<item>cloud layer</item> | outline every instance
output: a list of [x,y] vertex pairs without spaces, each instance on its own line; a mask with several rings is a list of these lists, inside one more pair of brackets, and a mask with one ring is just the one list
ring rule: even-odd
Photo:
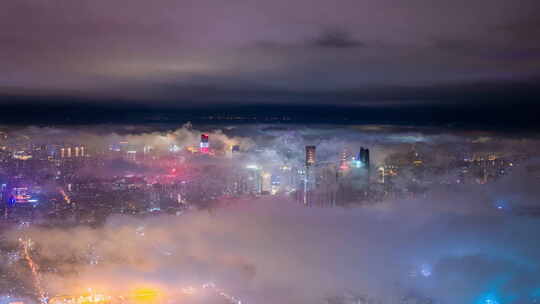
[[[1,93],[20,95],[63,95],[93,99],[141,100],[150,105],[166,101],[173,105],[195,105],[197,100],[208,103],[251,102],[266,102],[270,91],[271,102],[292,100],[299,93],[308,93],[306,98],[312,102],[318,98],[309,94],[330,90],[332,96],[344,90],[361,90],[343,102],[376,103],[385,99],[376,90],[400,87],[415,91],[404,95],[417,95],[433,86],[464,85],[480,81],[521,81],[537,74],[539,45],[536,38],[540,30],[536,17],[540,10],[537,1],[529,0],[512,3],[505,1],[438,1],[416,0],[401,4],[390,1],[362,1],[341,0],[331,3],[324,1],[214,1],[162,0],[151,4],[145,1],[85,1],[82,5],[67,1],[43,2],[6,0],[0,4],[0,26],[5,29],[0,35],[0,65],[4,68],[0,80]],[[429,98],[435,100],[440,97],[436,90]],[[401,95],[390,98],[401,100]]]
[[236,202],[228,207],[211,213],[193,213],[179,217],[167,216],[144,219],[113,217],[103,228],[37,229],[9,234],[14,242],[21,234],[36,241],[39,259],[52,265],[60,271],[45,273],[43,277],[46,287],[53,294],[73,293],[90,287],[102,290],[126,292],[136,286],[158,286],[171,295],[183,286],[198,285],[211,281],[250,303],[324,303],[325,299],[349,294],[368,295],[388,303],[393,299],[413,294],[434,298],[441,303],[473,303],[491,292],[503,303],[530,300],[540,285],[538,273],[540,251],[529,232],[539,229],[540,222],[537,218],[517,217],[495,211],[487,197],[474,190],[454,195],[437,193],[418,201],[395,201],[376,206],[348,209],[322,209],[304,208],[293,202],[274,199]]
[[[339,303],[364,295],[388,303],[407,296],[428,297],[442,303],[487,303],[490,298],[499,303],[526,303],[538,296],[540,286],[539,267],[540,247],[533,232],[540,229],[539,217],[519,216],[509,209],[502,211],[496,208],[495,202],[506,199],[514,207],[539,207],[537,180],[528,169],[539,164],[534,159],[493,184],[465,186],[454,188],[433,185],[426,194],[415,199],[398,199],[355,208],[305,208],[283,197],[221,202],[223,206],[210,212],[194,212],[179,216],[165,216],[142,218],[111,216],[104,226],[96,228],[34,228],[4,232],[4,244],[16,244],[19,237],[34,239],[34,256],[41,266],[44,286],[52,294],[67,294],[83,291],[90,287],[103,291],[123,293],[140,286],[156,286],[168,294],[177,294],[182,287],[212,282],[249,303]],[[476,131],[447,132],[439,129],[380,126],[341,127],[263,126],[243,126],[211,131],[211,140],[217,145],[233,142],[249,145],[256,141],[261,151],[250,156],[255,161],[277,164],[286,161],[301,162],[304,144],[318,144],[318,160],[337,161],[338,154],[345,146],[361,144],[370,147],[375,166],[393,153],[409,151],[413,145],[435,165],[442,165],[449,160],[446,154],[496,151],[503,154],[517,151],[534,155],[538,149],[538,139],[525,136],[494,134]],[[177,129],[154,131],[150,128],[124,128],[111,133],[106,127],[78,130],[28,128],[19,130],[17,134],[53,135],[57,138],[115,141],[125,137],[136,144],[172,144],[193,144],[201,133],[188,125]],[[1,267],[18,267],[21,277],[26,273],[23,263],[11,264],[7,257],[1,261]],[[432,175],[433,180],[443,177]]]

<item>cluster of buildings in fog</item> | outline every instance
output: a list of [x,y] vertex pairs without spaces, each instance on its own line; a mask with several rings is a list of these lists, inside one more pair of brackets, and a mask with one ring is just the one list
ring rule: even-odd
[[[316,144],[302,141],[278,144],[274,141],[243,146],[239,141],[218,138],[223,134],[191,132],[188,141],[173,140],[159,145],[151,140],[142,140],[128,136],[104,137],[101,143],[86,138],[58,140],[54,138],[39,138],[12,133],[0,133],[0,226],[27,227],[31,224],[47,226],[67,226],[88,225],[100,227],[111,214],[124,214],[142,217],[165,213],[178,215],[197,209],[209,209],[244,198],[257,199],[263,196],[285,198],[292,204],[309,207],[335,207],[373,203],[404,198],[421,198],[433,187],[447,187],[456,191],[461,187],[483,187],[521,167],[530,156],[525,153],[476,149],[472,152],[456,152],[448,149],[431,153],[419,144],[410,143],[408,147],[383,152],[376,145],[349,141],[347,145],[332,146],[327,142]],[[327,303],[384,303],[370,296],[351,296],[328,298]],[[435,303],[431,299],[414,295],[395,298],[394,304]],[[35,297],[33,289],[23,284],[12,284],[11,293]],[[96,265],[101,263],[99,255],[88,245],[88,260],[75,262]],[[21,260],[21,248],[13,249],[5,256]],[[0,287],[7,286],[15,274],[11,273],[0,281]],[[423,269],[413,276],[429,277],[432,271]],[[504,203],[492,206],[496,209],[507,208]],[[68,296],[62,303],[69,303],[74,297]],[[144,235],[144,230],[137,229],[136,234]],[[52,272],[56,267],[44,264]],[[53,302],[63,298],[53,297]]]
[[388,199],[407,198],[413,198],[424,195],[433,185],[455,187],[462,185],[483,185],[493,182],[506,175],[525,161],[530,156],[518,153],[513,155],[503,154],[499,152],[478,152],[450,155],[445,162],[437,162],[434,155],[420,152],[413,143],[409,151],[390,154],[379,164],[370,163],[370,150],[361,146],[355,154],[346,148],[341,152],[338,161],[316,161],[316,146],[305,146],[305,167],[298,171],[304,182],[296,190],[296,198],[306,205],[325,206],[341,206],[355,203],[368,202],[376,202]]
[[[63,143],[3,132],[0,141],[0,194],[2,218],[16,221],[43,220],[51,222],[100,224],[112,213],[130,214],[179,213],[195,208],[208,208],[221,201],[244,196],[277,195],[288,196],[307,206],[342,206],[351,204],[422,195],[433,185],[485,184],[498,179],[527,159],[526,155],[502,155],[496,151],[448,156],[448,161],[441,163],[433,160],[434,156],[420,151],[412,143],[409,151],[390,154],[380,163],[373,163],[373,149],[362,147],[355,149],[349,147],[337,152],[334,159],[318,158],[318,146],[312,145],[292,147],[270,147],[286,151],[277,158],[265,158],[267,148],[257,146],[245,148],[237,144],[220,144],[212,147],[211,134],[200,134],[200,142],[181,146],[173,141],[165,147],[120,140],[100,145],[83,141]],[[303,151],[303,159],[299,160],[289,155],[292,149]]]

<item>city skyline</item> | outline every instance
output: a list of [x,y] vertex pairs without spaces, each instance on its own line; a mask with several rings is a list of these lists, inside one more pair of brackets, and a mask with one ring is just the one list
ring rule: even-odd
[[540,0],[332,0],[1,0],[0,5],[0,304],[540,304],[540,299],[540,196]]
[[[94,303],[136,303],[143,298],[153,303],[180,300],[184,303],[274,303],[275,299],[288,303],[443,303],[449,301],[486,304],[511,302],[512,298],[534,302],[537,279],[534,272],[538,248],[528,245],[524,232],[537,228],[540,211],[538,204],[538,137],[505,133],[380,125],[354,126],[230,125],[226,128],[188,124],[165,131],[154,125],[66,127],[3,127],[0,137],[1,226],[3,230],[0,251],[6,276],[0,279],[0,300],[9,303],[17,299],[26,303],[79,303],[77,299]],[[457,275],[468,289],[458,293],[452,290],[461,286],[450,278]],[[295,276],[287,278],[292,263],[297,268]],[[368,277],[358,275],[357,269],[374,274]]]

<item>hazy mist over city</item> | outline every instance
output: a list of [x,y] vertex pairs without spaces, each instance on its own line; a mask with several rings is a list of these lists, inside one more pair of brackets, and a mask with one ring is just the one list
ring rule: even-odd
[[212,126],[187,124],[181,125],[107,125],[51,127],[2,127],[2,222],[0,291],[2,302],[99,303],[338,303],[534,303],[540,299],[539,263],[540,246],[535,235],[540,228],[539,181],[540,176],[539,139],[536,135],[442,128],[381,125],[352,125],[346,126],[274,124]]
[[0,0],[0,304],[540,304],[540,0],[93,0]]

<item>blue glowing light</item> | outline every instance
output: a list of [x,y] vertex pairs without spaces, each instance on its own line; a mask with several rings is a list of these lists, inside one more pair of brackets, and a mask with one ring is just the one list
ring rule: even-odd
[[480,297],[475,303],[476,304],[502,304],[499,300],[497,296],[493,293],[489,293]]
[[508,208],[508,202],[504,200],[500,199],[499,199],[494,202],[494,207],[498,210],[504,210]]
[[428,264],[422,264],[421,266],[420,273],[425,277],[430,277],[432,274],[432,267]]

